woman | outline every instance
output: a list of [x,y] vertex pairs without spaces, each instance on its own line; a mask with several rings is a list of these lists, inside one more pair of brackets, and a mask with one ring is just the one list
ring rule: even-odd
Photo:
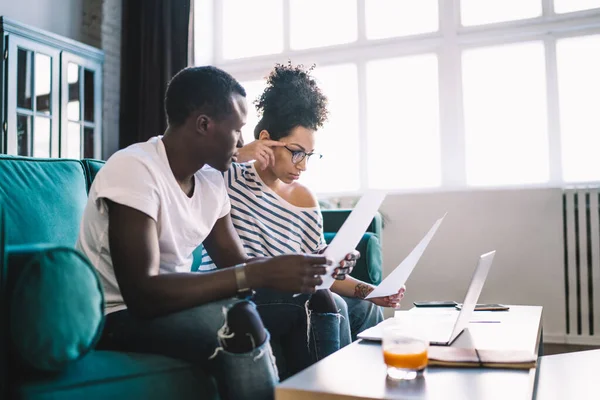
[[[267,80],[267,87],[255,104],[262,117],[254,130],[256,140],[239,150],[237,161],[224,176],[232,206],[231,214],[233,222],[249,256],[258,257],[289,253],[313,253],[323,251],[325,247],[322,218],[316,197],[310,190],[296,181],[306,169],[309,158],[319,156],[313,153],[315,146],[315,133],[327,119],[327,100],[308,71],[299,66],[276,65]],[[383,319],[379,306],[396,307],[403,296],[403,288],[395,295],[363,301],[374,288],[370,285],[347,276],[342,280],[337,280],[330,290],[345,297],[333,296],[337,308],[341,310],[340,341],[342,346],[351,342],[350,323],[353,328],[352,337],[359,331],[374,325]],[[287,302],[291,299],[271,296],[272,301],[262,301],[260,292],[255,299],[260,312],[266,308],[262,305],[277,302]],[[204,253],[200,270],[212,269],[212,263]],[[266,326],[268,319],[261,314]]]

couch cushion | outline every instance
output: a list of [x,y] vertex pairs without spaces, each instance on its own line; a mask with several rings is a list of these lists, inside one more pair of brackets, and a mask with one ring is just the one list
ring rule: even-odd
[[9,258],[9,326],[12,350],[19,361],[27,367],[40,370],[53,371],[63,369],[71,362],[78,360],[93,348],[100,336],[104,320],[104,300],[101,286],[94,270],[87,259],[74,249],[47,245],[10,246],[7,251]]
[[87,189],[88,193],[92,183],[96,175],[100,169],[104,166],[105,162],[100,160],[90,159],[83,159],[81,161],[84,167],[86,174],[87,185]]
[[29,374],[23,381],[18,382],[15,395],[16,399],[39,400],[56,399],[67,400],[124,399],[128,400],[141,399],[153,400],[158,399],[204,399],[209,400],[218,398],[214,380],[199,369],[194,368],[185,362],[161,356],[135,353],[124,353],[108,351],[93,351],[78,362],[71,364],[63,371],[57,374]]
[[82,165],[78,160],[43,159],[9,156],[0,156],[0,201],[6,210],[7,244],[44,243],[52,243],[65,246],[75,246],[80,222],[87,199],[85,175]]

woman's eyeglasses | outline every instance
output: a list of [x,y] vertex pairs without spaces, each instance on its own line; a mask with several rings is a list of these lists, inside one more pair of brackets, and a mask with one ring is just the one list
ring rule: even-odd
[[322,158],[322,154],[318,153],[310,152],[312,153],[306,153],[305,151],[294,149],[289,148],[288,146],[283,146],[291,153],[292,157],[292,163],[297,164],[301,163],[306,157],[308,157],[307,161],[309,161],[311,157],[315,156],[317,160],[321,159]]

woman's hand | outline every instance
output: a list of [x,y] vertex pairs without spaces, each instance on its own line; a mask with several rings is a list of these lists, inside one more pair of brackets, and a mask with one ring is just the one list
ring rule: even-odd
[[397,293],[389,296],[378,297],[369,299],[368,300],[375,304],[383,307],[387,307],[396,308],[400,306],[401,299],[404,297],[405,289],[404,285],[403,287],[399,289]]
[[337,280],[344,280],[352,271],[361,255],[356,249],[350,253],[346,255],[345,259],[340,262],[339,266],[335,268],[332,277]]
[[275,160],[275,156],[273,150],[274,147],[281,147],[285,146],[285,143],[271,140],[256,140],[239,149],[237,158],[237,162],[243,163],[255,160],[262,171],[269,166],[274,166]]
[[[346,255],[345,259],[341,261],[339,265],[335,268],[332,274],[332,277],[337,280],[345,280],[346,276],[351,273],[361,255],[356,249],[350,253]],[[324,245],[317,250],[315,254],[324,254],[328,246]]]

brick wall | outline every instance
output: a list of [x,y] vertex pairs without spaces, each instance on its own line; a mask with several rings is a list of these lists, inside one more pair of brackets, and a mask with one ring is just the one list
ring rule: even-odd
[[103,77],[103,158],[107,158],[118,149],[119,135],[120,74],[121,34],[122,8],[122,0],[83,0],[82,39],[85,43],[103,50],[105,55]]

